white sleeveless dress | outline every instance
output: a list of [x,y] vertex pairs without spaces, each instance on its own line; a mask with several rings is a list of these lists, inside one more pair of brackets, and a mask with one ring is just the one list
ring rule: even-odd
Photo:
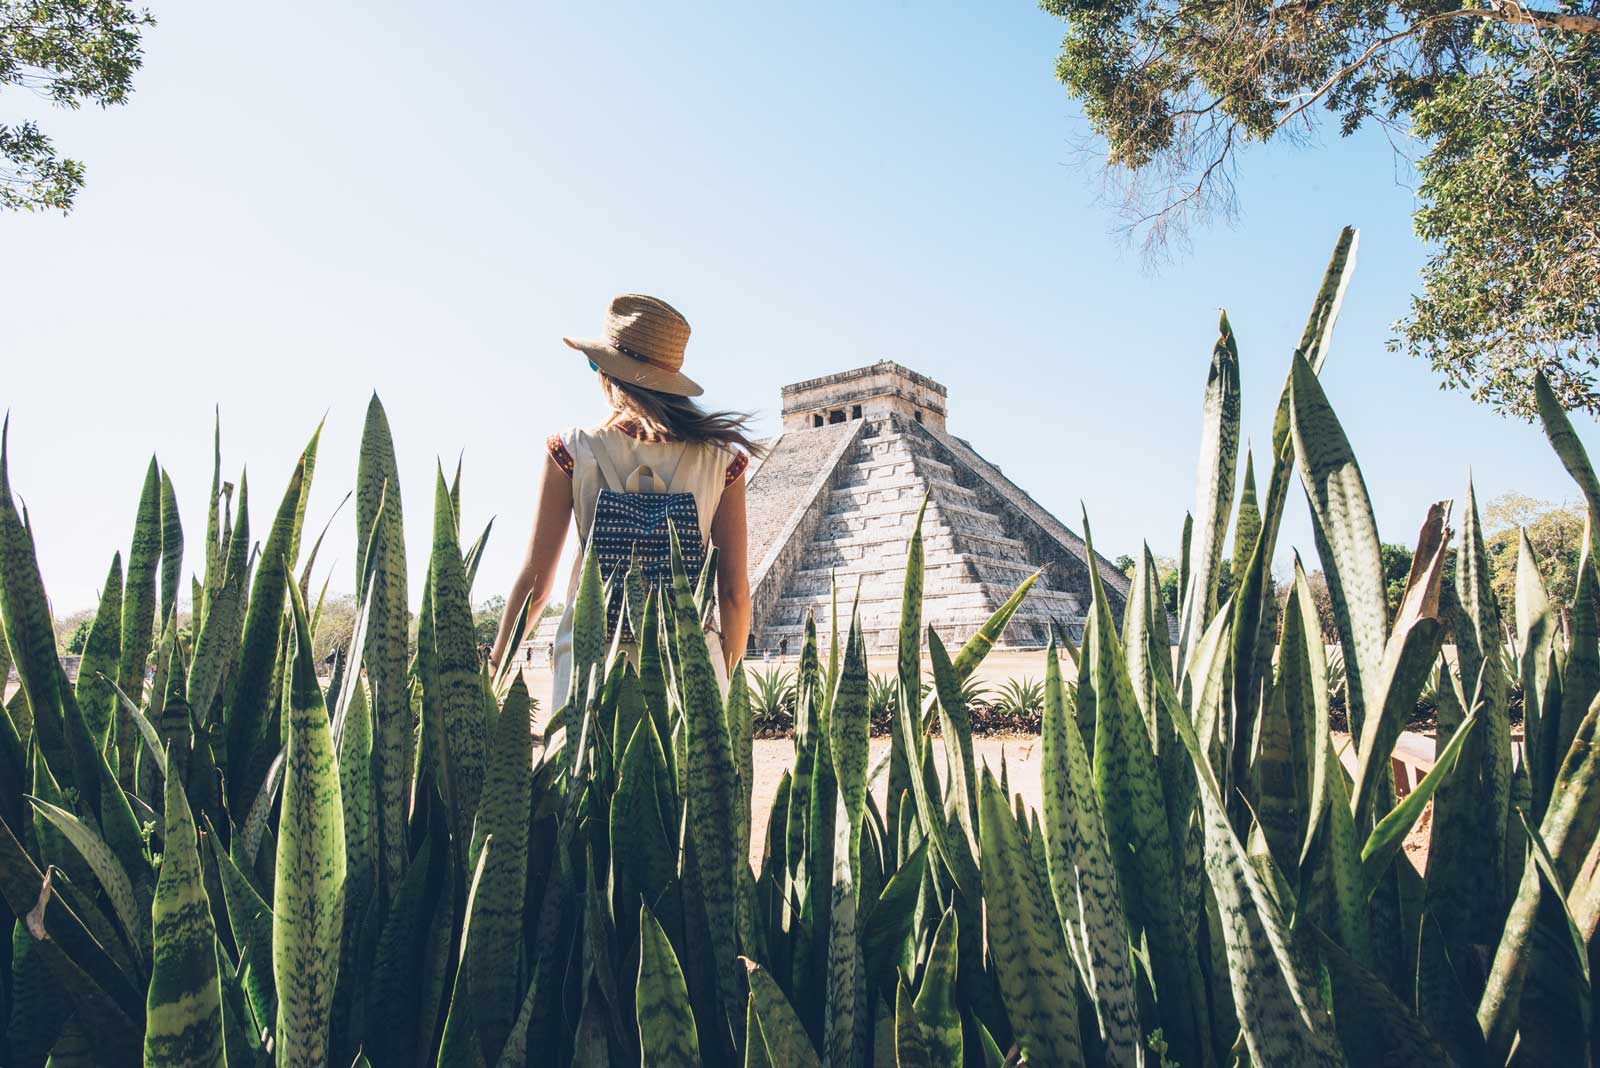
[[[571,684],[573,610],[600,490],[622,492],[690,493],[695,497],[702,544],[710,545],[710,527],[725,488],[742,477],[749,458],[740,451],[708,444],[690,444],[651,436],[635,424],[623,423],[592,429],[570,428],[546,440],[550,458],[572,479],[573,511],[579,542],[552,654],[553,685],[549,709],[557,709],[566,701]],[[725,665],[719,640],[712,640],[712,662],[725,692],[726,688]]]

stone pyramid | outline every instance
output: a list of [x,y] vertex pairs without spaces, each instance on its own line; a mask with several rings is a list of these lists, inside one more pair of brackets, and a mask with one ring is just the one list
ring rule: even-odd
[[[783,387],[783,432],[769,443],[770,453],[747,474],[753,618],[751,652],[798,652],[807,610],[814,611],[824,637],[829,627],[832,582],[838,583],[841,618],[857,597],[869,650],[882,651],[896,647],[907,543],[924,498],[925,590],[924,618],[953,649],[966,641],[1028,575],[1043,567],[1044,573],[1002,637],[1002,645],[1033,648],[1048,642],[1052,620],[1078,639],[1089,600],[1089,556],[1084,541],[946,428],[946,387],[895,362],[884,362]],[[1130,583],[1114,565],[1098,556],[1101,577],[1119,621]]]

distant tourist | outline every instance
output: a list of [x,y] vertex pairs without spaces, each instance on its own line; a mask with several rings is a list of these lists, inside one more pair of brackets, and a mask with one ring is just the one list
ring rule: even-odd
[[780,657],[786,657],[788,654],[788,639],[786,636],[779,639],[779,653]]
[[[562,340],[586,356],[612,412],[598,427],[569,429],[548,437],[534,522],[523,564],[506,597],[506,606],[489,659],[495,665],[502,659],[519,614],[512,606],[527,604],[530,617],[538,620],[554,589],[556,568],[569,526],[575,519],[580,543],[551,655],[554,694],[567,694],[571,675],[573,611],[584,558],[592,543],[605,583],[636,559],[647,585],[669,578],[668,529],[675,524],[689,575],[699,571],[709,543],[719,548],[716,578],[722,655],[711,658],[720,678],[736,663],[746,647],[750,621],[744,472],[755,446],[747,430],[748,416],[726,411],[708,412],[691,400],[704,390],[681,372],[690,326],[677,310],[655,297],[628,294],[611,301],[603,338]],[[622,627],[624,642],[633,637],[623,616],[621,583],[607,606],[608,628]]]

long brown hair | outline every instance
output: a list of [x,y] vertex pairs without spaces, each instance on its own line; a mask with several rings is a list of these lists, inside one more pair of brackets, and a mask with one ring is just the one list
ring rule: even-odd
[[603,371],[598,371],[604,395],[614,410],[624,417],[637,421],[646,431],[691,443],[706,443],[724,447],[739,447],[754,457],[762,456],[767,449],[751,437],[748,424],[753,417],[748,413],[732,411],[708,411],[688,398],[652,390],[617,379]]

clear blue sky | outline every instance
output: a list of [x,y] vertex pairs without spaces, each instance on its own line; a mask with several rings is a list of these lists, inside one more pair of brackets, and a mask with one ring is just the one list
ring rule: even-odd
[[[1425,253],[1410,231],[1411,192],[1383,140],[1326,138],[1320,149],[1256,151],[1244,157],[1242,223],[1201,235],[1194,255],[1155,274],[1109,233],[1115,217],[1096,197],[1098,174],[1075,163],[1083,118],[1051,75],[1061,28],[1028,4],[633,5],[225,4],[151,0],[157,19],[129,107],[63,114],[11,93],[0,104],[5,119],[35,113],[89,172],[73,216],[0,216],[1,403],[11,409],[12,484],[30,506],[46,580],[59,613],[92,605],[112,551],[127,544],[143,468],[153,450],[173,474],[192,544],[203,530],[213,404],[221,404],[225,470],[248,464],[260,531],[309,432],[328,415],[309,521],[318,527],[351,486],[367,395],[380,392],[397,435],[416,590],[425,553],[435,457],[465,456],[465,528],[498,518],[475,594],[485,598],[508,585],[531,520],[533,486],[546,434],[602,415],[592,374],[559,335],[594,331],[613,292],[651,291],[683,309],[694,326],[689,365],[716,404],[756,409],[773,428],[780,384],[892,357],[948,385],[951,427],[1071,524],[1086,501],[1102,551],[1173,553],[1193,488],[1199,408],[1218,307],[1227,307],[1240,341],[1247,436],[1264,441],[1288,357],[1339,225],[1362,227],[1360,264],[1323,380],[1363,462],[1384,539],[1411,543],[1430,500],[1462,496],[1470,464],[1483,500],[1512,489],[1555,500],[1575,493],[1538,431],[1439,391],[1427,367],[1383,348]],[[353,589],[354,525],[347,509],[329,537],[334,589]],[[1315,555],[1298,491],[1281,543]]]

